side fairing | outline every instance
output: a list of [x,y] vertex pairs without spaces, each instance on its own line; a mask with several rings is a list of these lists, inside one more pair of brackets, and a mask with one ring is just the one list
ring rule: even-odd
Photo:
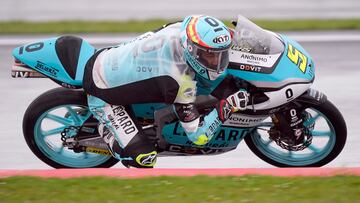
[[246,129],[227,127],[224,126],[219,128],[210,141],[206,145],[200,146],[196,145],[189,140],[184,130],[181,126],[179,122],[175,122],[167,125],[163,128],[162,134],[165,140],[171,145],[178,145],[190,147],[205,148],[231,149],[236,147],[246,134],[248,129]]
[[132,108],[136,117],[150,119],[154,119],[154,115],[155,111],[166,107],[169,106],[163,103],[147,103],[145,104],[134,104],[133,103]]

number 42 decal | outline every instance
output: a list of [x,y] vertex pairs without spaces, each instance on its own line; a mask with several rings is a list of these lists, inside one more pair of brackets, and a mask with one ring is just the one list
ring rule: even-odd
[[293,47],[293,45],[289,44],[288,47],[287,57],[295,64],[297,65],[300,70],[304,73],[306,72],[307,64],[307,57],[302,53],[300,51]]

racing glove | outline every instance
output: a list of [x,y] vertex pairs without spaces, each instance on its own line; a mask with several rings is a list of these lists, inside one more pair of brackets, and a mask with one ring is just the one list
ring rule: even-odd
[[237,92],[229,96],[226,100],[232,107],[232,112],[241,111],[247,110],[246,109],[247,105],[249,101],[249,95],[247,91],[243,89],[242,89]]
[[221,100],[220,101],[216,106],[216,110],[218,114],[218,116],[221,122],[224,123],[231,115],[233,111],[232,110],[233,106],[225,99]]

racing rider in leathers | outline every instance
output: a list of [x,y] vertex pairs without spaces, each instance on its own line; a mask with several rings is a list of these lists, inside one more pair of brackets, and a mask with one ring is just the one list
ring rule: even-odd
[[[99,133],[107,144],[113,156],[122,161],[125,166],[141,167],[146,168],[153,167],[156,161],[157,152],[154,144],[146,136],[137,122],[129,105],[139,103],[161,103],[172,104],[182,126],[186,133],[189,140],[200,146],[206,144],[212,137],[220,125],[235,111],[245,109],[248,101],[248,96],[247,92],[234,86],[231,78],[225,77],[227,66],[229,62],[229,51],[232,41],[229,29],[220,21],[216,18],[204,15],[187,16],[184,21],[168,25],[157,31],[146,33],[130,41],[117,46],[100,50],[88,61],[84,76],[84,89],[88,95],[88,102],[91,111],[100,122]],[[220,100],[214,109],[206,115],[200,115],[194,104],[197,93],[197,87],[218,79],[223,83],[210,93]]]

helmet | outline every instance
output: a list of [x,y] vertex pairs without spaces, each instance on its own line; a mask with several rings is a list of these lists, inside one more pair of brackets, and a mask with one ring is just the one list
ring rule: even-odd
[[214,80],[224,72],[229,62],[229,55],[228,51],[231,44],[231,36],[229,30],[222,22],[215,18],[208,16],[201,15],[197,16],[189,16],[182,22],[181,31],[181,42],[184,52],[185,59],[189,66],[198,74],[202,77],[209,80]]

